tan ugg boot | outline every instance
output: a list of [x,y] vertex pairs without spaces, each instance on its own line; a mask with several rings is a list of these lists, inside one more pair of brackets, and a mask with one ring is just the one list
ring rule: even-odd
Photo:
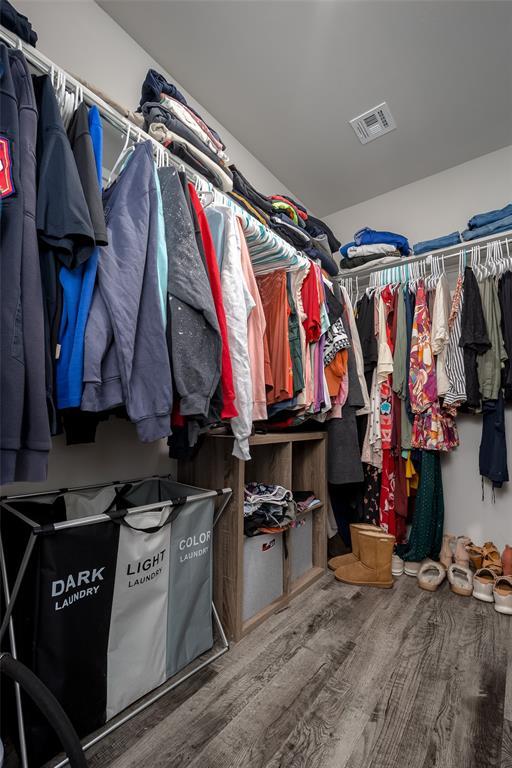
[[382,532],[358,531],[359,561],[340,566],[335,573],[335,579],[350,584],[389,588],[393,587],[392,566],[392,559],[395,537]]
[[381,531],[381,528],[370,524],[350,524],[351,539],[352,545],[352,552],[344,555],[340,555],[332,558],[328,561],[328,569],[335,571],[341,566],[356,562],[359,560],[359,547],[358,536],[361,531],[370,531],[374,532]]

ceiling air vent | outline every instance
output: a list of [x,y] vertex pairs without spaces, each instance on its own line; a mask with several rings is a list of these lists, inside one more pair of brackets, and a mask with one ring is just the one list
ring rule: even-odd
[[384,102],[351,120],[350,124],[353,128],[361,143],[365,144],[395,129],[396,124],[387,104]]

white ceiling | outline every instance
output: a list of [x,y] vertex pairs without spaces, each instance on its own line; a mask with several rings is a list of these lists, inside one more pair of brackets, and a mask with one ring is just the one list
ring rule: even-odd
[[[512,143],[512,2],[463,0],[354,0],[350,2],[325,0],[99,0],[100,5],[299,198],[323,216]],[[362,147],[347,121],[384,100],[388,102],[398,126],[396,131]]]

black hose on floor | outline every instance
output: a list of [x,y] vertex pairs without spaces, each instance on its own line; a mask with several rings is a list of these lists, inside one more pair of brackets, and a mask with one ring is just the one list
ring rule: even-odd
[[57,735],[68,758],[71,768],[88,768],[81,744],[73,725],[55,697],[34,673],[20,662],[16,660],[8,653],[0,653],[0,673],[5,675],[15,682],[19,684],[23,691],[28,695],[43,714]]

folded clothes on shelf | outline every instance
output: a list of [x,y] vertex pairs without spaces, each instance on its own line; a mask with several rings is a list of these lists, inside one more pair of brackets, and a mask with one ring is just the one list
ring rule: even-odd
[[396,254],[397,250],[394,245],[385,243],[376,243],[370,245],[350,246],[348,249],[348,258],[355,258],[363,256],[385,255]]
[[512,215],[512,203],[509,203],[501,209],[498,209],[475,215],[468,220],[468,229],[478,229],[487,225],[506,218]]
[[314,495],[313,491],[293,491],[293,498],[296,504],[297,512],[298,514],[305,512],[312,507],[320,503],[320,500]]
[[464,241],[468,241],[479,238],[488,236],[500,232],[512,229],[512,215],[509,215],[504,218],[497,220],[495,220],[487,224],[475,229],[468,229],[462,232],[462,238]]
[[415,255],[419,255],[441,249],[450,247],[459,244],[461,241],[460,233],[457,231],[452,232],[452,233],[432,239],[416,243],[413,247],[413,251]]
[[246,536],[255,536],[269,529],[276,530],[285,529],[296,516],[296,506],[291,492],[282,486],[278,485],[259,483],[250,483],[245,486],[244,495],[244,532]]
[[401,234],[385,231],[378,231],[365,227],[358,231],[354,236],[354,242],[356,246],[375,244],[389,244],[394,245],[401,254],[407,256],[411,250],[407,238]]
[[353,257],[351,258],[341,259],[340,264],[340,270],[349,270],[366,265],[367,264],[375,262],[375,265],[379,264],[388,263],[392,264],[400,261],[402,257],[399,251],[396,250],[385,255],[377,253],[372,255]]
[[0,24],[16,35],[25,42],[35,47],[38,39],[38,35],[32,27],[31,23],[27,17],[16,10],[8,0],[1,0],[0,5]]
[[[173,84],[168,82],[162,74],[153,69],[149,69],[147,73],[141,89],[141,97],[139,105],[139,111],[141,111],[144,104],[148,102],[159,102],[162,94],[169,96],[186,106],[203,122],[201,116],[188,103],[185,97],[177,87]],[[217,132],[205,123],[211,133],[220,144],[223,150],[225,146]]]

